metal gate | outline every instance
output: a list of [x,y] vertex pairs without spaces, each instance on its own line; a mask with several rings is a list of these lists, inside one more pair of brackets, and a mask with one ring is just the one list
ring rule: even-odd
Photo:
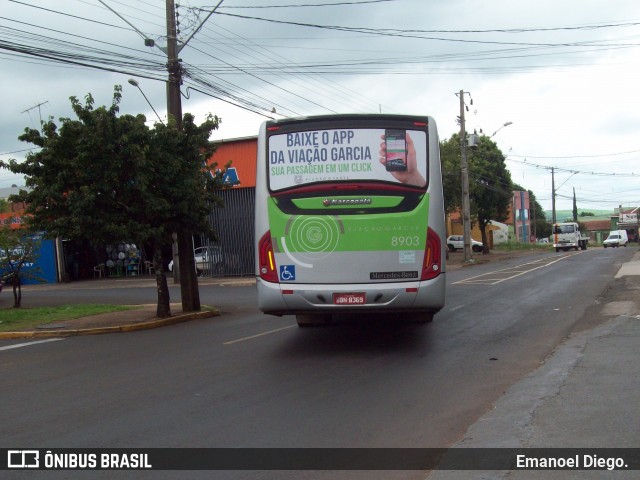
[[208,218],[219,239],[216,243],[202,236],[199,243],[209,253],[202,257],[204,268],[200,269],[202,275],[215,277],[222,276],[245,275],[254,275],[254,224],[255,188],[233,188],[219,191],[219,195],[224,201],[224,207],[214,207]]

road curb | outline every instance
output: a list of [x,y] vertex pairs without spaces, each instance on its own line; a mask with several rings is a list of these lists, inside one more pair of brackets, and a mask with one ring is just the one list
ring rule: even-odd
[[182,323],[193,320],[215,317],[222,315],[218,309],[174,315],[170,317],[166,318],[124,325],[118,325],[103,327],[61,330],[24,331],[10,332],[0,332],[0,339],[39,338],[62,337],[116,333],[131,332],[152,329]]

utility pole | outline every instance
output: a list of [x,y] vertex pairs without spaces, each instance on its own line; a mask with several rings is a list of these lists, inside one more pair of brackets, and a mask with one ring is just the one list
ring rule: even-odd
[[638,207],[635,208],[636,216],[636,242],[640,244],[640,212]]
[[[181,131],[182,123],[182,111],[180,87],[182,82],[182,71],[181,62],[178,56],[176,21],[174,0],[166,0],[167,48],[167,68],[168,72],[167,97],[168,113],[175,123],[175,128]],[[176,233],[176,241],[178,250],[177,263],[174,268],[178,273],[178,278],[181,288],[182,308],[183,312],[199,311],[201,308],[191,232],[182,229]],[[174,265],[176,259],[174,254]]]
[[460,103],[460,135],[461,157],[461,173],[462,193],[463,227],[464,249],[464,261],[468,262],[472,261],[471,250],[471,236],[470,213],[469,186],[468,165],[466,147],[465,112],[464,93],[461,89],[459,93]]
[[635,211],[636,217],[636,242],[640,244],[640,208],[636,207],[634,211]]
[[[102,0],[98,0],[102,5],[111,11],[127,24],[144,39],[145,45],[151,47],[155,46],[167,55],[167,68],[168,72],[167,91],[167,106],[169,117],[173,117],[175,128],[181,131],[182,123],[181,87],[182,81],[182,72],[181,61],[178,57],[179,52],[202,27],[224,0],[220,0],[211,10],[207,16],[180,47],[178,47],[176,21],[175,4],[174,0],[166,0],[167,49],[155,45],[154,41],[149,38],[121,15]],[[192,239],[192,232],[182,231],[174,234],[174,280],[180,282],[181,287],[182,305],[183,311],[199,311],[201,307],[200,303]],[[176,245],[179,253],[175,253]]]
[[554,171],[554,167],[551,167],[552,181],[552,224],[556,224],[556,201],[555,203],[556,197],[555,182]]
[[166,0],[167,47],[167,64],[168,76],[167,91],[167,101],[169,113],[173,115],[176,127],[179,131],[181,129],[182,113],[180,90],[182,75],[180,61],[178,57],[176,20],[175,15],[175,5],[174,0]]

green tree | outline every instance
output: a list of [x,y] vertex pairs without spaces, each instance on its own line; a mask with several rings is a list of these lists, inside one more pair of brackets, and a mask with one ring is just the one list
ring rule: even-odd
[[5,199],[3,198],[1,199],[0,200],[0,213],[8,213],[10,210],[9,202]]
[[476,220],[480,229],[484,246],[484,254],[489,252],[486,229],[492,220],[502,222],[507,220],[512,197],[513,187],[510,173],[505,165],[505,157],[497,146],[489,137],[482,135],[479,139],[477,147],[468,151],[470,195],[471,214]]
[[11,285],[13,290],[14,302],[14,308],[21,308],[22,291],[21,287],[24,279],[32,279],[41,281],[40,275],[41,271],[38,267],[34,265],[38,256],[36,252],[39,250],[40,240],[40,236],[21,229],[11,229],[8,225],[0,226],[0,281]]
[[28,129],[18,139],[40,147],[39,151],[28,155],[26,161],[19,163],[14,160],[2,165],[13,172],[25,175],[29,192],[22,191],[18,199],[26,201],[31,225],[52,237],[85,238],[96,244],[108,244],[130,239],[140,244],[149,243],[153,245],[158,298],[157,317],[171,316],[166,275],[162,267],[161,246],[171,243],[172,232],[183,230],[215,238],[206,216],[214,203],[222,203],[215,191],[221,184],[221,172],[211,175],[216,166],[206,167],[206,161],[215,150],[208,139],[212,131],[218,127],[219,118],[209,115],[199,127],[191,114],[184,114],[182,128],[179,132],[170,121],[169,125],[155,124],[153,129],[147,128],[144,115],[118,115],[121,98],[121,86],[115,86],[111,106],[94,108],[94,98],[88,93],[83,104],[74,97],[70,98],[73,111],[78,119],[60,118],[60,129],[51,118],[43,126],[43,135],[38,130]]
[[454,133],[450,139],[441,142],[440,147],[441,168],[443,177],[443,189],[445,209],[446,213],[451,213],[461,208],[462,203],[460,157],[460,136]]

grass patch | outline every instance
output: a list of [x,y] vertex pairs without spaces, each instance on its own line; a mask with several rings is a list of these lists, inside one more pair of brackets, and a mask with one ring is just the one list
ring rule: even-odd
[[67,305],[51,307],[21,308],[6,308],[0,309],[0,332],[5,332],[19,330],[39,325],[62,322],[78,318],[106,313],[136,309],[142,307],[136,306],[88,304],[86,305]]
[[542,244],[510,243],[505,243],[494,246],[493,250],[500,252],[506,252],[529,251],[552,251],[554,247],[550,244]]

